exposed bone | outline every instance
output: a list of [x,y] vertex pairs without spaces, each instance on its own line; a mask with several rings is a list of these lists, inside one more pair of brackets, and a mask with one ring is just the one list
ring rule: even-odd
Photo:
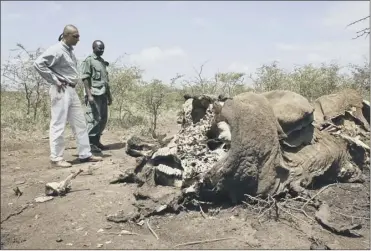
[[170,176],[182,177],[182,171],[178,169],[173,168],[162,164],[161,164],[157,166],[156,165],[155,169],[166,174]]
[[76,178],[79,174],[83,172],[84,171],[80,169],[78,172],[70,174],[66,179],[60,182],[55,182],[47,183],[45,186],[45,194],[48,196],[62,196],[69,192],[71,189],[71,180]]
[[353,138],[347,135],[341,134],[339,134],[339,136],[346,140],[355,144],[358,146],[359,146],[367,150],[368,151],[370,151],[370,147],[364,143],[360,140],[359,141],[359,137],[357,137]]
[[218,138],[224,141],[229,142],[231,141],[231,135],[230,126],[224,121],[223,121],[217,124],[219,130],[219,134]]

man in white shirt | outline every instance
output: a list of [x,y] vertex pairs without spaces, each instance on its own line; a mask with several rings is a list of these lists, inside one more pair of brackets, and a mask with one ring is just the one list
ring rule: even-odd
[[73,52],[73,48],[79,40],[79,31],[74,25],[68,25],[64,28],[63,33],[60,37],[60,42],[50,47],[34,61],[34,67],[45,80],[51,85],[49,92],[51,100],[50,144],[51,153],[50,158],[53,165],[60,167],[71,167],[72,165],[64,160],[63,155],[65,147],[64,140],[64,132],[67,120],[70,124],[73,132],[77,141],[78,146],[79,158],[81,162],[94,162],[101,161],[102,157],[93,156],[91,152],[85,119],[80,100],[76,92],[75,87],[79,80],[76,57]]

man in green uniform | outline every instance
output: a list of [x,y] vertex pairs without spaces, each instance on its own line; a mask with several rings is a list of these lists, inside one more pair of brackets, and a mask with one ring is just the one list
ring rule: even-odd
[[93,41],[93,53],[84,60],[82,66],[82,78],[85,87],[84,91],[86,108],[86,116],[89,138],[92,151],[98,152],[107,148],[100,142],[101,135],[106,126],[108,113],[108,107],[112,102],[112,98],[109,86],[109,81],[107,68],[108,62],[104,61],[102,57],[105,47],[103,42],[99,40]]

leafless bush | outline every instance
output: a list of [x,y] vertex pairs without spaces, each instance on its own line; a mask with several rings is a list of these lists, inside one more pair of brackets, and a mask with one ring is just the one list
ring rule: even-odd
[[46,95],[46,90],[47,84],[42,78],[36,71],[33,66],[34,61],[42,52],[40,48],[35,51],[28,51],[22,44],[17,44],[18,50],[18,54],[13,58],[9,59],[6,63],[2,65],[2,77],[7,80],[4,87],[7,87],[23,93],[25,99],[26,105],[26,115],[28,116],[32,113],[33,120],[36,120],[38,112]]
[[[358,39],[357,38],[365,36],[367,38],[370,34],[370,27],[366,27],[366,28],[360,30],[356,32],[356,37],[352,38],[354,39]],[[360,19],[353,22],[349,24],[348,23],[348,27],[367,20],[371,17],[370,16],[366,16],[366,17]]]

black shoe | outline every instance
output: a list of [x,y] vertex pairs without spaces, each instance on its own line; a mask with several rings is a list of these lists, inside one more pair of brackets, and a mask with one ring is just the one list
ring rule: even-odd
[[102,150],[108,150],[108,147],[103,145],[103,144],[99,142],[97,145],[97,147],[101,149]]
[[92,154],[93,153],[101,153],[102,151],[102,149],[96,145],[94,144],[90,144]]
[[97,162],[102,161],[102,157],[97,156],[93,156],[93,155],[89,157],[84,159],[79,159],[81,163],[92,162]]

